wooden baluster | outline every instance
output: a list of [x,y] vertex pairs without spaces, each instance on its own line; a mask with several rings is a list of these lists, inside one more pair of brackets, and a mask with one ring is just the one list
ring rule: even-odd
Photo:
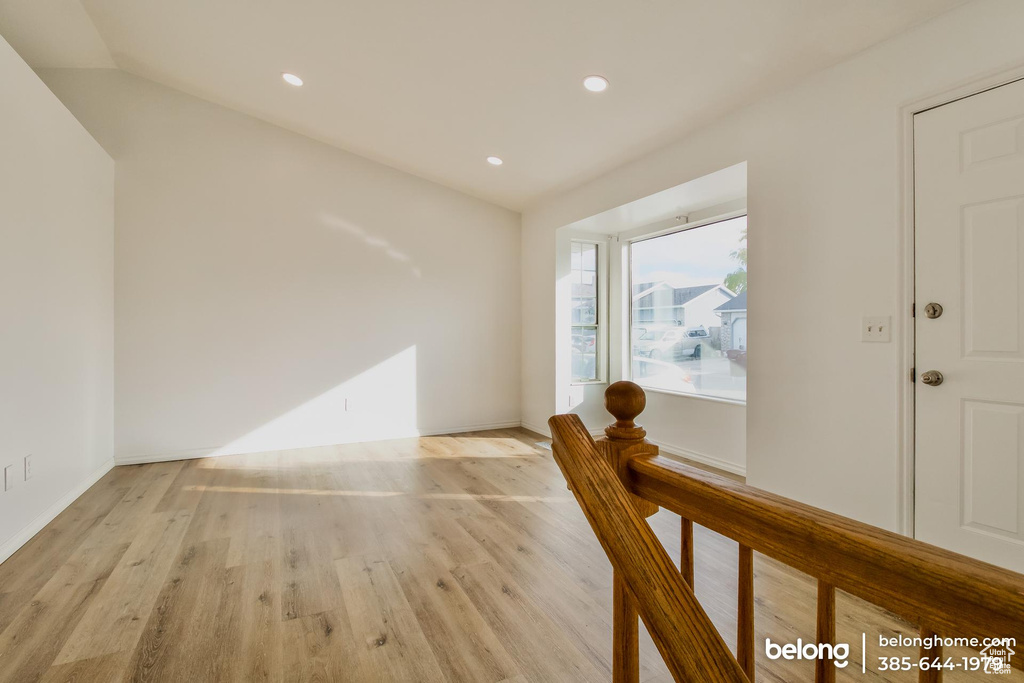
[[681,518],[681,545],[680,568],[681,573],[692,590],[694,587],[694,552],[693,529],[693,522],[685,518]]
[[753,558],[753,549],[739,543],[738,558],[738,604],[737,627],[737,660],[750,682],[754,682],[755,672],[754,615]]
[[[920,659],[927,659],[930,664],[937,659],[941,661],[942,655],[942,647],[940,643],[931,648],[925,648],[924,643],[925,639],[936,636],[934,632],[926,627],[922,626],[920,630],[920,634],[923,642],[919,652]],[[919,669],[919,683],[940,683],[942,679],[942,669],[929,667],[926,671],[924,668]]]
[[639,632],[639,617],[632,593],[619,573],[615,571],[613,581],[613,683],[639,683],[639,646],[638,642]]
[[[835,587],[819,579],[817,593],[817,612],[816,639],[819,644],[835,644]],[[815,683],[834,683],[836,670],[832,659],[818,658],[815,664]]]
[[[629,475],[628,466],[629,459],[638,455],[658,454],[658,447],[646,441],[646,431],[634,421],[645,407],[646,399],[643,390],[632,382],[621,381],[610,384],[605,393],[605,408],[616,418],[616,422],[605,429],[606,436],[596,442],[598,448],[625,483]],[[613,682],[618,683],[637,683],[639,679],[638,613],[628,585],[616,574],[613,589]],[[658,511],[658,506],[635,496],[631,496],[636,508],[642,516],[649,517]]]

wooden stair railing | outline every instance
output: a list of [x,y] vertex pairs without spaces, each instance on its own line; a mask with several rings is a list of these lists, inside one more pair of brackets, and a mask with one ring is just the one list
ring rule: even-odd
[[[817,643],[835,642],[835,593],[838,588],[883,608],[920,627],[922,636],[1016,638],[1012,666],[1024,669],[1024,576],[915,540],[778,496],[660,455],[634,420],[646,406],[642,388],[630,382],[615,382],[606,391],[606,406],[616,420],[596,444],[576,415],[557,415],[549,419],[556,461],[609,558],[615,574],[613,672],[614,683],[635,683],[639,678],[636,613],[642,617],[676,680],[725,681],[755,680],[753,552],[761,553],[818,579]],[[734,659],[693,594],[693,524],[702,525],[739,543],[739,571],[737,653]],[[661,506],[682,516],[682,554],[678,572],[644,519]],[[821,683],[835,681],[835,667],[824,658],[816,663],[815,680]],[[919,670],[919,681],[941,681],[941,670]],[[920,652],[922,657],[942,657],[941,646]]]
[[672,674],[678,681],[747,682],[746,676],[652,530],[637,510],[631,496],[611,466],[600,454],[581,420],[575,415],[557,415],[548,420],[553,436],[553,453],[565,477],[622,582],[616,582],[619,590],[628,591]]

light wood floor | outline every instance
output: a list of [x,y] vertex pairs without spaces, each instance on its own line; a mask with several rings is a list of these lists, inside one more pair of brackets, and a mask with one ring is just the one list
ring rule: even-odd
[[[124,681],[610,681],[610,567],[547,451],[535,445],[539,438],[519,429],[116,468],[0,568],[0,681]],[[756,560],[757,636],[785,642],[814,638],[814,583],[760,556]],[[697,594],[730,644],[735,642],[736,545],[709,531],[697,529]],[[872,658],[878,634],[913,633],[913,629],[847,596],[839,596],[839,639],[852,642],[851,666],[840,672],[840,680],[860,680],[860,633],[867,630]],[[759,681],[812,680],[811,662],[780,663],[759,660]],[[662,511],[651,522],[673,557],[679,555],[678,517]],[[671,680],[645,633],[642,679],[657,683]],[[916,680],[911,672],[891,680]]]

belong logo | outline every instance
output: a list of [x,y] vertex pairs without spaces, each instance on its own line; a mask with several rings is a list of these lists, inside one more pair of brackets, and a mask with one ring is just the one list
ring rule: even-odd
[[765,649],[767,657],[771,660],[783,659],[788,660],[819,660],[824,659],[831,660],[837,668],[843,668],[848,665],[849,651],[849,644],[845,643],[832,644],[828,643],[817,643],[811,642],[803,643],[802,639],[798,639],[796,643],[778,644],[772,642],[770,638],[767,637]]

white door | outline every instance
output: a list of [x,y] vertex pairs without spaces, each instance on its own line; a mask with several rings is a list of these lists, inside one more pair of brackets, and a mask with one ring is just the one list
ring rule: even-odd
[[[1024,81],[1019,81],[918,114],[914,122],[915,172],[915,244],[916,356],[915,533],[918,539],[1024,573]],[[926,371],[939,371],[944,379],[938,386],[924,383]],[[941,316],[929,317],[926,308],[930,302],[942,305]]]
[[733,321],[732,336],[732,348],[740,350],[746,349],[746,317],[736,319]]

